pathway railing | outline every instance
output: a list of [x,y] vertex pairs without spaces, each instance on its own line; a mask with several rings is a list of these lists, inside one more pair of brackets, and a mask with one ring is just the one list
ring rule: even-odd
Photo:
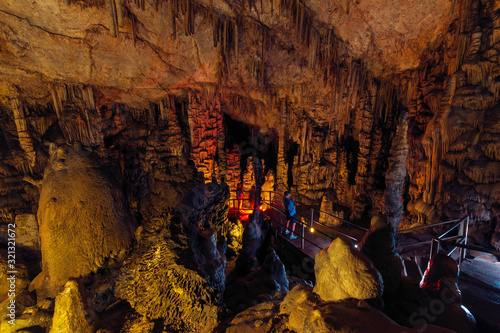
[[[367,229],[359,226],[348,221],[339,218],[326,212],[321,211],[318,209],[310,208],[310,215],[307,216],[298,211],[297,214],[297,224],[301,230],[297,234],[301,239],[301,249],[304,249],[304,242],[306,241],[321,249],[324,248],[323,247],[306,238],[306,230],[310,228],[309,230],[325,237],[331,238],[332,235],[338,236],[342,236],[351,240],[357,244],[361,240],[357,238],[333,227],[320,222],[315,219],[315,213],[326,214],[339,221],[341,225],[346,225],[357,228],[366,232]],[[262,201],[263,206],[277,213],[282,217],[286,216],[282,202],[284,195],[271,191],[263,191],[261,194]],[[265,215],[271,218],[281,226],[286,228],[286,223],[284,223],[279,219],[268,215]],[[329,234],[318,229],[318,226],[324,230],[328,230]],[[232,199],[235,203],[238,199]],[[296,202],[297,204],[301,204],[300,202]],[[279,198],[279,201],[274,199]]]
[[[444,249],[445,245],[448,247],[446,255],[450,255],[458,249],[459,251],[458,265],[465,259],[466,249],[470,249],[500,255],[500,251],[473,246],[467,244],[469,217],[465,217],[461,219],[448,221],[396,231],[397,235],[412,232],[417,230],[432,229],[447,226],[446,230],[435,236],[433,239],[416,243],[400,246],[397,248],[399,252],[407,248],[417,247],[426,245],[430,245],[430,257]],[[301,239],[301,249],[304,249],[304,242],[306,241],[321,249],[321,246],[306,238],[306,229],[310,228],[316,233],[329,238],[333,236],[341,236],[350,239],[355,243],[359,243],[360,239],[352,235],[320,222],[314,215],[325,215],[337,220],[341,226],[346,226],[349,228],[355,228],[366,233],[368,229],[355,224],[326,212],[311,207],[309,217],[298,211],[297,214],[297,223],[300,227],[300,232],[296,233]],[[279,225],[286,228],[286,219],[283,224],[283,217],[286,217],[282,203],[284,195],[271,191],[261,191],[262,204],[267,208],[278,214],[279,218],[268,213],[266,215]],[[238,199],[231,199],[230,207],[233,207],[233,214],[238,213],[234,208],[238,206]],[[253,210],[246,208],[242,210],[250,214]],[[318,225],[322,230],[328,230],[329,234],[318,229]],[[249,199],[240,199],[246,202],[252,201]],[[296,204],[301,204],[297,200]]]

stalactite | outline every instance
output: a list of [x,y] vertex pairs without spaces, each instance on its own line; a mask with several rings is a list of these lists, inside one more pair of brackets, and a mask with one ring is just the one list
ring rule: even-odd
[[51,87],[51,91],[53,102],[54,108],[56,112],[57,118],[60,119],[61,117],[62,108],[62,104],[58,96],[57,91],[55,85],[52,84]]
[[235,21],[233,22],[234,30],[234,39],[233,43],[234,43],[235,50],[234,55],[235,53],[235,61],[236,69],[238,66],[239,46],[239,40],[238,29],[238,25],[237,21]]
[[134,45],[136,44],[137,36],[137,19],[135,15],[129,11],[128,10],[128,15],[131,22],[132,36],[133,41]]
[[267,31],[266,29],[262,27],[262,49],[260,72],[261,78],[260,83],[261,89],[264,89],[265,85],[265,67],[266,55],[267,35]]
[[107,9],[108,13],[108,22],[110,27],[110,31],[113,37],[117,37],[118,35],[118,20],[116,8],[115,4],[115,0],[106,0]]
[[28,174],[34,167],[36,163],[36,152],[34,148],[34,144],[28,129],[28,125],[26,120],[24,108],[22,104],[17,97],[11,100],[11,106],[13,113],[19,141],[20,146],[24,151],[26,155],[28,169],[27,167],[23,172],[24,174]]
[[123,27],[124,26],[123,13],[122,4],[121,0],[114,0],[114,3],[116,11],[117,23],[119,27]]

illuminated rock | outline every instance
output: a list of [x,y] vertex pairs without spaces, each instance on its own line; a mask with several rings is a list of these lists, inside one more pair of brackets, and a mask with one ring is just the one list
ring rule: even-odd
[[381,296],[383,291],[383,284],[380,274],[366,256],[357,250],[349,243],[337,237],[328,248],[321,251],[316,255],[315,262],[315,267],[316,283],[313,291],[319,295],[325,301],[340,301],[345,299],[352,298],[364,300],[377,298]]
[[293,332],[327,333],[334,332],[342,333],[353,332],[370,332],[377,333],[382,331],[397,333],[403,332],[414,333],[451,333],[452,331],[431,325],[422,326],[417,329],[411,329],[397,324],[379,310],[370,307],[366,302],[351,299],[340,302],[325,302],[319,298],[317,294],[313,292],[311,286],[299,285],[289,292],[281,303],[273,300],[260,304],[248,309],[237,316],[230,324],[227,332],[247,332],[251,333],[270,332],[283,333],[292,331]]
[[211,330],[217,325],[219,309],[218,302],[218,294],[201,274],[193,257],[193,253],[189,246],[189,238],[181,232],[183,223],[178,218],[172,219],[170,216],[166,218],[155,218],[148,222],[142,234],[140,242],[134,250],[130,263],[126,265],[116,283],[115,293],[117,297],[127,300],[138,314],[153,319],[162,318],[165,325],[172,331],[177,330],[203,333]]
[[128,249],[135,230],[135,222],[125,201],[119,184],[91,155],[68,146],[57,148],[51,147],[51,158],[45,172],[39,203],[38,216],[42,255],[42,272],[31,282],[30,291],[35,289],[43,294],[55,296],[58,290],[72,277],[86,276],[103,266],[106,259]]
[[76,281],[70,280],[65,284],[64,288],[56,298],[55,302],[54,315],[49,333],[88,333],[93,332],[92,327],[87,320],[91,321],[96,318],[86,311],[83,301],[84,301],[84,297],[82,294],[81,288]]

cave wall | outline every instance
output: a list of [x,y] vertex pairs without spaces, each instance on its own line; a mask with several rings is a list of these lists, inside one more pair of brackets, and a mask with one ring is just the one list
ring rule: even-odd
[[498,2],[468,1],[460,3],[460,15],[452,22],[441,46],[431,55],[427,65],[419,71],[420,79],[409,107],[409,129],[408,142],[410,146],[410,154],[406,164],[409,174],[409,200],[408,211],[412,213],[411,222],[433,221],[445,218],[450,219],[459,218],[469,214],[474,222],[485,222],[493,227],[499,219],[499,140],[499,47],[498,41],[500,22]]

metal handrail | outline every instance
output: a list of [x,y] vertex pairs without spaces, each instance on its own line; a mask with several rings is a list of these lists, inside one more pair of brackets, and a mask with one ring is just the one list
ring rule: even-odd
[[457,220],[452,220],[438,223],[427,225],[414,227],[412,228],[401,230],[395,232],[399,234],[404,233],[416,230],[430,228],[434,228],[434,227],[452,223],[455,222],[462,220],[460,219],[455,219]]
[[[334,233],[340,236],[343,236],[348,238],[356,242],[359,242],[360,240],[354,237],[344,233],[338,230],[326,225],[322,224],[318,222],[314,221],[314,223],[320,224],[322,226],[329,229]],[[283,207],[273,202],[269,203],[270,207],[285,215],[286,215],[284,211],[280,210],[273,206],[274,205],[278,206],[279,207]],[[331,235],[329,235],[318,230],[318,233],[322,234],[325,236],[329,237]],[[304,226],[306,226],[306,224],[301,221],[300,220],[300,224]]]
[[[454,246],[447,254],[449,256],[458,248],[456,247],[460,248],[459,258],[458,262],[459,266],[465,258],[465,249],[462,245],[467,245],[469,217],[468,216],[459,220],[455,220],[455,225],[440,234],[432,239],[430,253],[430,258],[432,258],[435,254],[439,253],[441,243],[445,243]],[[458,226],[459,228],[457,235],[446,238],[443,237],[447,235],[452,231],[457,228]],[[452,244],[451,240],[456,240]]]
[[[319,245],[318,245],[305,237],[305,232],[304,228],[305,224],[301,222],[300,222],[302,226],[302,235],[298,235],[301,239],[301,249],[304,249],[304,241],[306,241],[318,248],[320,249],[324,249]],[[280,225],[286,228],[286,225],[282,224],[282,223],[271,216],[263,212],[263,214]],[[281,213],[283,213],[274,207],[270,207]],[[294,233],[298,234],[297,232]]]
[[483,247],[471,245],[464,244],[458,243],[452,243],[447,240],[445,240],[439,239],[441,240],[437,240],[437,242],[442,243],[448,244],[449,245],[453,245],[457,247],[483,252],[492,254],[498,256],[500,256],[500,251],[495,250]]

